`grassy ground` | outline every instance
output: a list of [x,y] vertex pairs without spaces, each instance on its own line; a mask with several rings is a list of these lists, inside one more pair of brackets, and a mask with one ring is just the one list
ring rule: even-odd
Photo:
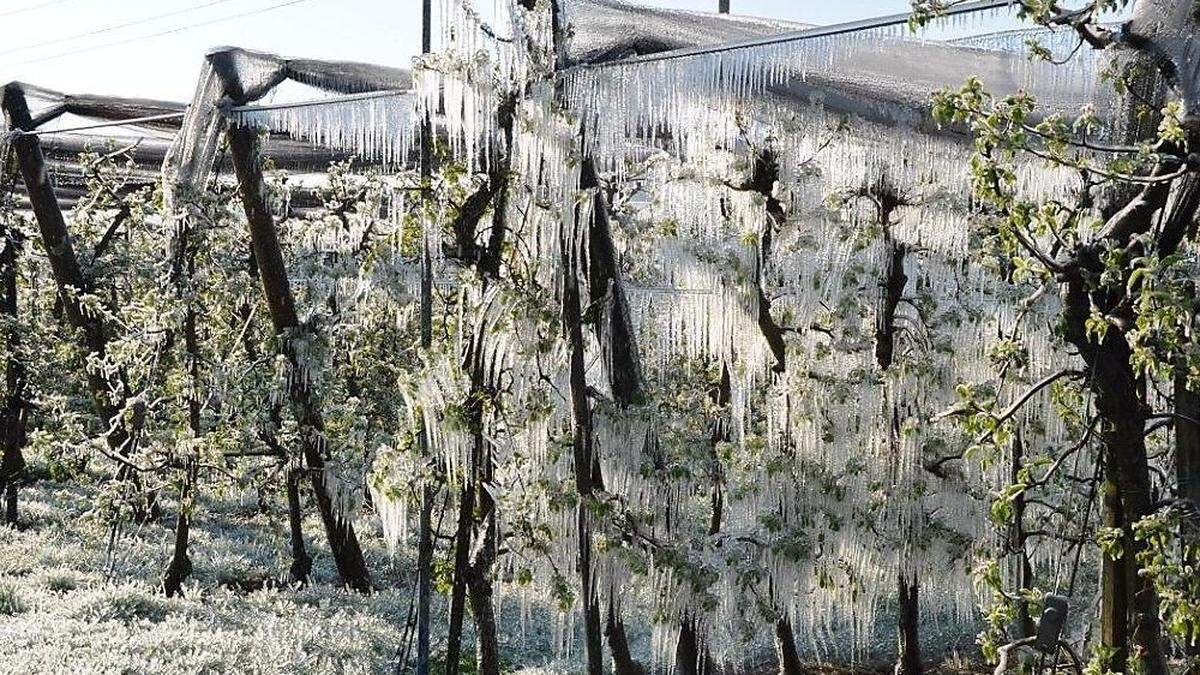
[[[264,514],[255,495],[207,502],[193,529],[192,555],[195,571],[182,598],[165,598],[157,588],[172,542],[171,522],[122,528],[110,541],[111,530],[89,514],[97,487],[41,481],[21,491],[21,530],[0,527],[0,673],[384,673],[393,669],[411,609],[412,561],[404,556],[390,557],[374,517],[360,519],[357,528],[379,591],[367,596],[338,590],[332,561],[324,554],[320,523],[312,513],[305,524],[314,561],[314,583],[305,589],[277,588],[248,592],[236,588],[284,573],[289,565],[286,526],[281,495]],[[579,659],[555,647],[555,617],[535,602],[523,608],[516,598],[501,598],[501,646],[512,672],[576,672]],[[740,672],[767,673],[774,668],[766,641],[763,650],[748,656]],[[647,659],[648,635],[632,634],[635,651]],[[813,666],[812,673],[852,672]],[[891,672],[886,665],[853,672]],[[167,513],[173,513],[174,504],[164,503]]]

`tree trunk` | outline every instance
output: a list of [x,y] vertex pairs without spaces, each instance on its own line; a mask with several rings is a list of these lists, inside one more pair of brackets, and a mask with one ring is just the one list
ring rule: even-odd
[[1133,523],[1152,513],[1153,507],[1144,435],[1146,408],[1136,375],[1130,363],[1131,350],[1124,335],[1115,329],[1108,331],[1097,345],[1087,336],[1086,321],[1093,305],[1079,276],[1066,280],[1063,289],[1063,316],[1067,339],[1078,348],[1089,368],[1096,409],[1102,421],[1100,436],[1106,478],[1103,491],[1105,526],[1122,529],[1123,554],[1118,561],[1105,557],[1102,573],[1102,642],[1116,651],[1116,658],[1109,668],[1117,672],[1124,670],[1135,645],[1149,675],[1163,675],[1167,672],[1157,609],[1158,603],[1152,580],[1137,573],[1136,556],[1145,546],[1132,535]]
[[604,360],[614,400],[623,408],[637,403],[641,399],[642,377],[640,360],[636,339],[613,240],[607,200],[600,187],[592,159],[588,157],[583,160],[580,176],[580,190],[595,190],[588,228],[588,248],[587,265],[589,281],[589,314],[582,319],[591,323],[604,354]]
[[293,372],[289,388],[289,396],[296,413],[303,453],[312,487],[334,559],[343,583],[360,592],[371,591],[371,580],[349,514],[339,514],[325,480],[323,420],[307,386],[304,374],[306,367],[297,354],[293,342],[305,330],[299,323],[275,226],[262,193],[262,176],[256,130],[232,127],[228,132],[232,156],[247,217],[250,236],[265,297],[276,333],[280,337],[282,350]]
[[[889,254],[884,277],[881,281],[876,316],[874,353],[877,365],[881,372],[889,370],[895,359],[895,314],[908,280],[905,270],[905,247],[893,239],[890,232],[890,215],[898,199],[894,189],[881,179],[872,190],[878,207],[877,218],[883,229],[884,242]],[[898,574],[898,611],[897,632],[898,654],[894,671],[896,675],[922,675],[922,666],[919,637],[920,621],[918,593],[919,584],[915,571],[910,578],[901,570]],[[899,453],[899,422],[896,416],[896,403],[891,404],[893,416],[890,440],[893,452]]]
[[[192,225],[186,221],[178,228],[179,235],[176,244],[176,260],[172,270],[172,281],[176,291],[176,298],[185,304],[184,332],[184,364],[191,382],[190,393],[186,401],[191,439],[199,439],[203,433],[201,422],[201,403],[194,390],[199,380],[199,365],[200,359],[195,300],[188,295],[186,286],[195,275],[195,257],[190,238]],[[164,575],[163,588],[168,597],[181,594],[183,581],[191,574],[193,567],[188,551],[190,533],[191,515],[195,502],[196,483],[198,475],[198,459],[193,448],[189,448],[183,460],[183,476],[181,482],[173,554]]]
[[[18,133],[10,144],[17,157],[22,176],[68,323],[78,333],[80,346],[88,353],[103,358],[107,350],[107,336],[101,318],[85,311],[78,296],[91,290],[84,276],[47,172],[42,148],[38,136]],[[136,470],[127,460],[141,416],[134,414],[133,429],[122,419],[128,396],[123,374],[118,374],[112,381],[97,371],[88,368],[86,378],[93,405],[99,416],[110,451],[121,462],[117,477],[128,481],[138,494],[134,504],[135,516],[142,521],[159,518],[160,511],[153,493],[142,494],[141,481]],[[4,89],[3,108],[12,129],[31,131],[34,125],[20,84],[9,84]],[[116,391],[117,401],[112,400]]]
[[794,632],[789,619],[786,615],[779,618],[775,623],[774,629],[775,637],[775,646],[779,669],[779,675],[801,675],[803,672],[795,644]]
[[491,498],[481,482],[477,500],[488,504],[481,507],[484,511],[483,534],[475,544],[468,573],[467,582],[476,635],[476,672],[480,675],[500,675],[498,631],[493,600],[493,590],[490,574],[495,555],[495,522],[494,505],[490,504]]
[[473,436],[472,471],[471,483],[474,494],[474,533],[466,577],[469,598],[474,619],[476,638],[476,670],[479,675],[499,675],[499,649],[493,601],[493,589],[490,575],[495,558],[496,536],[496,518],[494,501],[488,487],[494,479],[490,446],[484,437],[482,424],[483,414],[484,371],[481,346],[478,341],[469,356],[472,367],[472,395],[467,407]]
[[[585,318],[580,311],[580,321],[590,321],[603,352],[610,389],[618,407],[623,408],[639,403],[642,398],[642,375],[639,352],[613,240],[608,201],[600,187],[593,160],[586,156],[581,167],[580,189],[595,189],[588,229],[588,253],[589,301],[593,313]],[[620,618],[618,608],[610,602],[610,616],[604,628],[617,672],[641,672],[643,667],[630,657],[624,623]],[[585,625],[591,644],[599,654],[600,646],[591,642],[592,630],[599,630],[599,600],[597,596],[594,607],[586,608]],[[593,474],[589,490],[604,489],[598,456],[591,451]],[[586,380],[582,391],[586,401]],[[578,297],[578,278],[574,280]],[[594,627],[586,622],[593,620],[597,623]]]
[[[1018,556],[1017,582],[1020,589],[1032,589],[1034,583],[1032,566],[1026,549],[1027,539],[1024,523],[1026,508],[1026,495],[1022,491],[1014,501],[1014,512],[1013,523],[1010,533],[1011,550]],[[1029,607],[1029,603],[1023,592],[1017,602],[1018,613],[1014,639],[1034,636],[1036,628]],[[1010,480],[1014,485],[1018,480],[1023,467],[1024,453],[1023,439],[1019,427],[1014,434],[1012,449],[1012,457]]]
[[[880,370],[887,370],[894,360],[895,344],[895,329],[894,322],[896,310],[908,280],[904,270],[905,248],[891,238],[890,234],[885,234],[885,241],[889,249],[888,264],[885,273],[885,280],[880,284],[881,291],[879,307],[876,318],[875,341],[875,356]],[[886,233],[887,223],[883,222]]]
[[1174,391],[1176,410],[1175,425],[1176,447],[1176,464],[1180,498],[1189,500],[1200,510],[1200,396],[1189,389],[1186,374],[1181,372],[1176,375]]
[[[1174,391],[1176,416],[1175,421],[1176,463],[1179,494],[1179,498],[1190,501],[1194,509],[1200,512],[1200,420],[1200,397],[1188,387],[1186,373],[1181,370],[1176,374]],[[1186,643],[1184,649],[1186,654],[1200,662],[1200,639]],[[1193,532],[1190,536],[1185,534],[1181,544],[1185,547],[1197,544],[1195,532],[1184,527],[1183,530]],[[1187,675],[1200,675],[1200,667],[1193,667]],[[1191,564],[1197,565],[1200,561],[1190,559]]]
[[573,246],[574,237],[562,237],[564,282],[562,301],[562,316],[566,336],[570,346],[570,364],[569,375],[571,394],[573,426],[573,468],[579,501],[576,508],[578,547],[577,565],[580,583],[580,598],[584,620],[587,669],[588,675],[601,675],[603,668],[602,640],[599,605],[592,577],[592,539],[589,509],[594,490],[593,482],[594,446],[592,412],[587,390],[585,352],[582,328],[579,281],[576,273],[575,256],[566,249]]
[[632,658],[624,625],[619,612],[613,600],[610,598],[605,629],[605,633],[613,659],[613,674],[618,675],[644,675],[645,671],[639,663]]
[[302,526],[303,517],[299,490],[303,472],[300,468],[288,466],[285,482],[292,562],[289,571],[289,578],[292,583],[303,586],[308,583],[312,565],[312,560],[306,549]]
[[681,621],[679,639],[675,654],[675,675],[705,675],[710,672],[710,660],[707,655],[707,651],[701,648],[694,618],[689,617]]
[[190,512],[192,508],[194,486],[196,478],[196,461],[190,458],[185,461],[184,476],[181,483],[173,553],[164,575],[163,590],[168,597],[182,594],[182,583],[191,574],[193,567],[188,551],[190,528]]
[[923,669],[919,639],[919,584],[914,574],[910,580],[903,572],[898,575],[899,602],[898,639],[898,659],[895,668],[895,675],[921,675]]
[[445,667],[447,675],[457,675],[460,667],[462,630],[465,608],[465,600],[467,577],[470,560],[470,546],[474,503],[474,492],[467,487],[461,491],[455,542],[455,558],[453,583],[451,593],[450,616],[448,632]]
[[432,533],[432,513],[435,494],[431,486],[425,485],[422,488],[418,527],[417,584],[417,650],[416,671],[417,675],[429,675],[432,583],[434,545]]
[[[5,336],[6,364],[6,385],[3,409],[0,413],[0,441],[3,445],[3,455],[0,461],[0,493],[5,501],[5,523],[15,527],[18,523],[18,497],[19,481],[25,470],[23,451],[26,440],[26,407],[25,394],[26,380],[25,365],[20,354],[21,344],[19,328],[17,270],[19,248],[21,244],[18,233],[11,231],[0,232],[0,284],[2,291],[0,298],[0,312],[11,325]],[[16,180],[9,170],[9,157],[3,156],[0,161],[0,186]]]

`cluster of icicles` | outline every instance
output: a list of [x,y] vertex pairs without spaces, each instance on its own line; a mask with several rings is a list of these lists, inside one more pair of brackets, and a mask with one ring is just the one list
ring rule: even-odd
[[[499,94],[520,90],[512,141],[511,235],[541,288],[560,301],[565,260],[584,260],[594,200],[578,191],[581,153],[590,155],[627,194],[614,222],[637,343],[651,393],[680,366],[714,365],[730,374],[729,416],[720,423],[733,447],[721,529],[710,535],[698,514],[714,479],[696,472],[669,478],[654,468],[660,433],[681,420],[662,419],[656,406],[596,405],[595,436],[607,497],[635,518],[646,547],[598,546],[593,562],[600,607],[654,612],[655,661],[669,664],[682,620],[695,621],[713,654],[736,656],[746,639],[785,615],[814,653],[866,654],[894,597],[898,572],[920,579],[923,607],[931,619],[969,624],[978,601],[967,573],[974,547],[994,544],[983,495],[1006,478],[1003,469],[956,461],[944,476],[929,472],[928,462],[971,442],[938,415],[956,404],[955,384],[993,379],[990,346],[1025,316],[1019,335],[1030,353],[1023,379],[1035,381],[1055,368],[1059,350],[1046,326],[1053,299],[1029,308],[1006,285],[969,264],[971,210],[965,171],[970,148],[929,128],[925,98],[931,89],[959,84],[968,74],[994,74],[1000,89],[1032,88],[1055,111],[1091,100],[1096,65],[1083,49],[1062,69],[1027,61],[1013,48],[1019,34],[945,42],[906,39],[891,29],[773,43],[726,52],[570,70],[557,83],[533,80],[552,51],[547,13],[513,6],[502,44],[463,0],[442,4],[443,50],[419,62],[413,93],[290,108],[243,110],[233,120],[389,163],[409,157],[420,118],[430,114],[455,157],[473,170],[487,166],[500,139],[495,114]],[[404,390],[413,424],[422,426],[451,483],[460,484],[470,472],[474,439],[457,413],[470,388],[462,355],[475,354],[490,386],[504,391],[506,410],[528,411],[518,420],[487,410],[481,423],[496,473],[487,487],[497,502],[498,528],[509,552],[496,566],[501,583],[530,568],[545,590],[554,574],[576,569],[578,531],[574,513],[553,497],[573,480],[572,457],[561,441],[572,427],[567,348],[560,339],[547,349],[535,344],[536,323],[513,312],[505,292],[466,281],[458,264],[440,256],[441,224],[424,223],[439,288],[455,294],[454,347],[438,353]],[[895,246],[904,247],[905,293],[896,310],[895,363],[882,370],[874,352],[879,293]],[[753,153],[773,147],[780,171],[770,194],[786,211],[767,260],[756,259],[766,215],[766,196],[743,188]],[[335,286],[351,307],[383,282],[396,285],[390,301],[400,305],[416,295],[415,266],[399,261]],[[1044,391],[1029,402],[1029,452],[1062,444],[1066,436]],[[1017,189],[1030,198],[1061,197],[1071,189],[1071,176],[1031,164],[1021,168]],[[585,329],[589,384],[608,402],[611,334]],[[408,495],[379,494],[374,499],[392,542],[410,536]],[[771,318],[784,329],[789,363],[780,374],[762,331],[760,291],[772,300]],[[896,186],[904,201],[882,228],[870,200],[855,192],[883,182]],[[565,655],[574,647],[574,614],[566,613],[554,629]],[[335,253],[355,238],[317,232],[312,246]],[[532,523],[553,534],[535,550],[520,543]],[[865,91],[855,109],[822,100]],[[1057,53],[1071,53],[1065,37],[1041,35]],[[598,538],[620,536],[617,525],[595,522]],[[523,604],[547,595],[514,587]],[[836,193],[852,194],[835,210],[826,203]],[[1051,550],[1033,561],[1038,567],[1056,564]],[[414,464],[399,461],[391,470],[407,475]],[[570,106],[573,117],[557,110],[556,94]],[[575,269],[588,298],[586,269]],[[677,562],[659,562],[668,547]]]

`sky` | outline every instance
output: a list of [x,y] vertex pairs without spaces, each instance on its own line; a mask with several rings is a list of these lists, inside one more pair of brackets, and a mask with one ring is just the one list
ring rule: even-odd
[[[183,101],[190,100],[204,53],[213,46],[232,45],[287,55],[407,66],[420,46],[420,0],[0,0],[0,82],[17,80],[64,92],[117,95]],[[908,10],[908,0],[732,0],[732,12],[818,24],[827,24]],[[680,9],[715,11],[718,0],[639,0],[639,4]],[[475,0],[490,5],[494,0]]]

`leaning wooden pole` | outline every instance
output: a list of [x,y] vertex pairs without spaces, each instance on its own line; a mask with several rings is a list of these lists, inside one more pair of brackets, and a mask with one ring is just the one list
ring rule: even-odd
[[227,132],[233,161],[247,218],[250,237],[265,298],[275,331],[280,338],[282,353],[297,376],[290,378],[289,395],[300,429],[300,440],[310,480],[330,546],[342,583],[360,592],[369,592],[372,586],[369,573],[351,521],[346,514],[339,513],[329,486],[325,469],[323,419],[302,374],[305,367],[295,347],[295,340],[304,330],[299,321],[275,225],[262,191],[263,179],[257,130],[231,126]]
[[[37,135],[32,133],[34,125],[23,90],[19,84],[11,83],[4,88],[2,108],[14,133],[10,144],[16,157],[68,323],[77,333],[80,346],[90,354],[103,358],[107,350],[108,340],[103,320],[94,313],[85,312],[81,297],[90,292],[91,287],[84,275],[47,171],[43,151]],[[105,438],[111,454],[120,464],[118,476],[128,480],[140,491],[138,468],[128,456],[133,444],[134,432],[123,414],[129,397],[122,374],[111,380],[96,369],[87,369],[86,380],[93,404],[106,431]],[[135,509],[136,515],[141,519],[158,517],[158,507],[153,495],[139,496]]]

